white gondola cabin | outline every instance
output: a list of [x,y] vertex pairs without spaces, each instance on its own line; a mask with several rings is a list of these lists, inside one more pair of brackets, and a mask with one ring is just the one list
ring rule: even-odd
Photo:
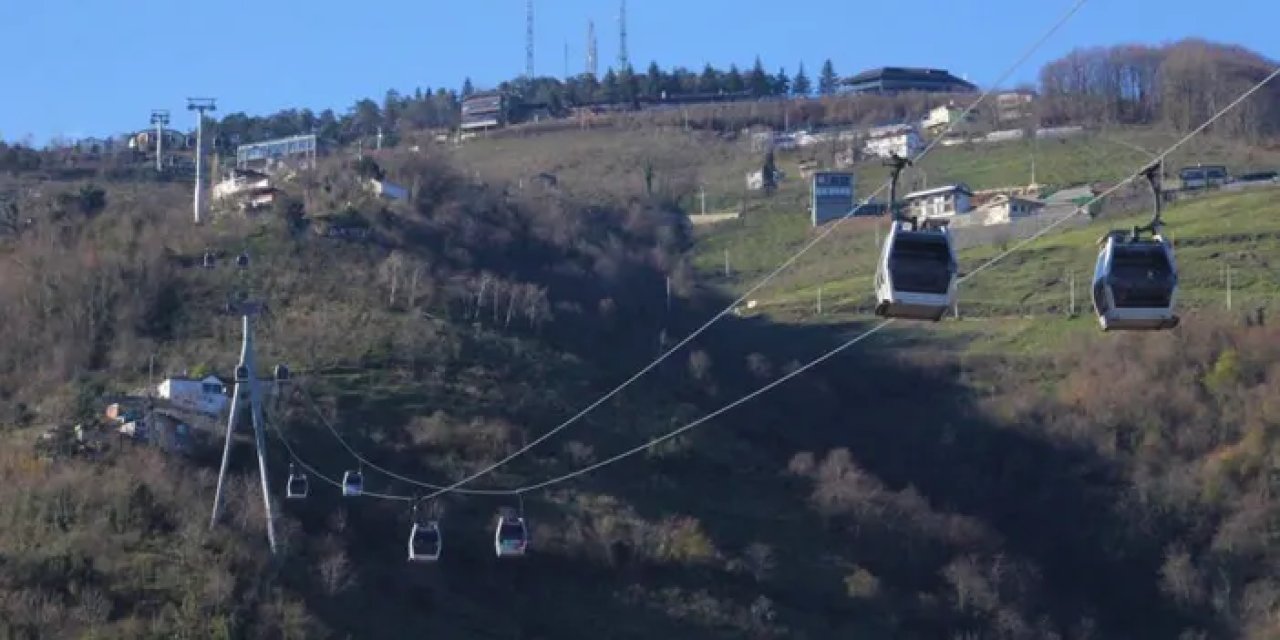
[[342,489],[344,497],[359,497],[363,492],[363,474],[359,471],[346,471],[343,476]]
[[307,477],[304,473],[295,472],[292,467],[286,484],[286,494],[288,499],[303,499],[307,497],[309,492],[309,485]]
[[1149,239],[1135,239],[1117,231],[1105,237],[1097,259],[1093,281],[1092,296],[1096,314],[1103,330],[1165,330],[1175,328],[1179,323],[1179,317],[1173,312],[1178,280],[1173,253],[1169,243],[1157,234]]
[[527,525],[522,517],[512,517],[504,515],[500,517],[495,530],[495,552],[498,557],[519,557],[525,555],[529,541]]
[[911,222],[894,220],[884,242],[876,274],[875,284],[877,303],[875,310],[877,315],[892,318],[938,321],[954,305],[958,267],[950,235],[945,227],[913,229]]
[[412,527],[408,541],[408,561],[413,562],[434,562],[439,560],[442,552],[442,535],[438,522],[431,521],[426,523],[415,523]]

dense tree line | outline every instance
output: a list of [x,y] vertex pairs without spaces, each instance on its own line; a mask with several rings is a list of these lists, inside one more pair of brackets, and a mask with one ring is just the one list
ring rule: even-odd
[[[493,87],[517,98],[512,104],[539,105],[555,115],[563,115],[569,108],[586,105],[646,103],[687,96],[797,97],[812,95],[813,84],[801,64],[793,76],[784,67],[770,73],[758,56],[751,68],[744,70],[735,65],[723,70],[707,64],[700,72],[679,66],[665,71],[654,61],[643,73],[629,67],[607,70],[600,78],[588,73],[564,79],[550,77],[518,78]],[[233,112],[217,122],[216,144],[230,148],[238,144],[286,136],[313,133],[326,143],[346,144],[376,135],[380,127],[386,137],[405,131],[456,127],[462,100],[478,91],[468,77],[459,91],[420,89],[406,95],[390,89],[380,103],[371,99],[358,100],[345,115],[327,109],[318,114],[308,109],[287,109],[262,118]],[[817,86],[818,95],[832,95],[837,91],[839,79],[831,60],[824,62]]]
[[[1163,124],[1182,131],[1193,129],[1273,70],[1275,63],[1245,48],[1194,40],[1186,40],[1166,46],[1125,45],[1077,50],[1046,65],[1039,74],[1042,94],[1041,118],[1048,123],[1107,124]],[[1245,102],[1220,120],[1216,130],[1227,135],[1255,138],[1280,132],[1280,85],[1262,88],[1261,96]]]

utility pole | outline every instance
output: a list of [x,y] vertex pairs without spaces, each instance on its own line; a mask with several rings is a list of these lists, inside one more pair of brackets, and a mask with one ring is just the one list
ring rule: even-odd
[[[252,326],[252,319],[261,311],[262,303],[246,300],[235,309],[242,317],[242,343],[239,363],[235,370],[235,380],[229,412],[223,453],[218,478],[210,524],[211,529],[216,526],[221,516],[224,505],[224,490],[235,428],[242,406],[247,397],[257,453],[268,541],[272,554],[278,551],[275,529],[275,512],[272,505],[266,453],[266,444],[262,408],[263,399],[256,372]],[[278,384],[288,379],[287,367],[277,366],[274,382]],[[242,254],[237,260],[238,266],[243,269],[248,267],[248,254]]]
[[1070,296],[1069,315],[1073,318],[1076,314],[1076,276],[1075,272],[1070,272],[1069,277]]
[[823,301],[823,288],[820,284],[817,291],[816,306],[816,311],[817,315],[822,315],[823,311],[822,303]]
[[706,200],[705,185],[700,185],[701,214],[705,216],[707,212],[706,207]]
[[206,111],[216,111],[215,99],[209,98],[188,98],[188,110],[197,112],[198,116],[195,161],[194,214],[194,220],[197,225],[202,223],[203,151],[202,130]]
[[151,113],[150,123],[155,127],[156,133],[156,168],[157,172],[163,172],[163,147],[164,131],[170,121],[169,110],[153,110]]
[[1228,311],[1232,310],[1232,271],[1230,265],[1226,265],[1225,268],[1226,292],[1226,306]]
[[730,275],[730,263],[729,250],[725,248],[724,253],[724,275],[727,279]]

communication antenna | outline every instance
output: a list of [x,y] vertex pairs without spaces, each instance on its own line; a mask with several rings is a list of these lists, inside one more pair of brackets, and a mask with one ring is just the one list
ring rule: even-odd
[[216,111],[215,98],[188,98],[188,110],[198,112],[196,147],[195,152],[194,218],[196,225],[201,224],[202,220],[203,155],[202,132],[206,111]]
[[528,80],[533,80],[535,71],[534,56],[534,9],[533,0],[527,0],[526,7],[526,70],[525,75]]
[[585,72],[594,78],[598,76],[597,38],[593,20],[588,20],[586,64]]
[[626,0],[621,0],[619,13],[620,35],[618,59],[619,73],[628,68],[629,63],[627,44]]
[[169,110],[152,110],[151,114],[150,123],[155,127],[156,135],[156,168],[157,172],[163,171],[163,145],[164,131],[170,121]]

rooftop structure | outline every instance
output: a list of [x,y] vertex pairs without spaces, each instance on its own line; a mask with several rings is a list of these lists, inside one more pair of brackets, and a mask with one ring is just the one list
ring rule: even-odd
[[946,70],[921,68],[883,67],[865,71],[842,81],[846,91],[852,93],[862,93],[883,94],[907,91],[936,92],[970,92],[978,89],[975,85],[956,77]]

